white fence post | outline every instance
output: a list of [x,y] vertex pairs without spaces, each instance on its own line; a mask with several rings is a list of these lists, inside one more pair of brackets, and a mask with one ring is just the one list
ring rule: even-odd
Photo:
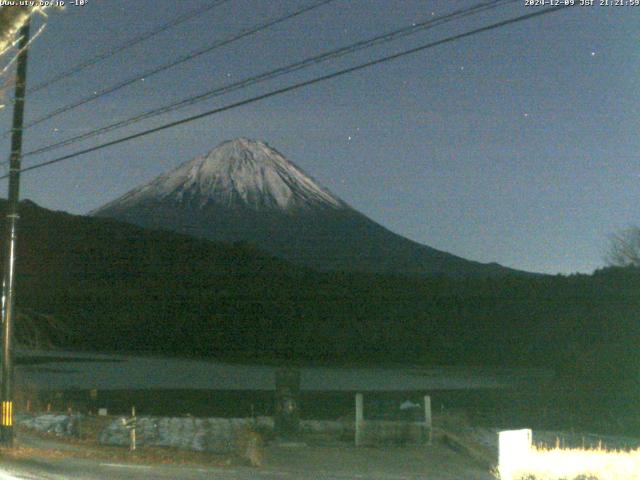
[[137,421],[135,407],[132,407],[132,416],[131,421],[132,419],[131,434],[131,443],[130,447],[131,451],[135,451],[137,447],[136,442],[136,423]]
[[364,418],[363,403],[363,394],[358,392],[355,396],[355,405],[356,409],[355,418],[355,445],[360,446],[362,442],[362,430]]
[[529,428],[520,430],[502,431],[498,433],[499,453],[499,461],[498,468],[501,480],[511,480],[515,471],[518,466],[531,452],[532,440],[532,432]]
[[427,444],[431,445],[432,441],[432,424],[431,403],[431,399],[429,395],[424,395],[424,403],[425,425],[427,437]]

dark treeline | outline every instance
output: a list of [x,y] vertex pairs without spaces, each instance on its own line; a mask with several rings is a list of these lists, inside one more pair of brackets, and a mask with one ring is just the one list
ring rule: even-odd
[[417,363],[433,365],[483,365],[547,367],[555,369],[558,378],[591,390],[637,392],[640,367],[640,274],[634,269],[604,269],[592,275],[554,276],[511,276],[484,279],[412,278],[349,273],[319,273],[294,266],[261,253],[248,245],[225,245],[167,232],[146,230],[119,222],[48,211],[23,201],[19,238],[17,309],[54,317],[68,328],[63,332],[51,332],[60,346],[94,350],[151,352],[245,360],[345,363]]

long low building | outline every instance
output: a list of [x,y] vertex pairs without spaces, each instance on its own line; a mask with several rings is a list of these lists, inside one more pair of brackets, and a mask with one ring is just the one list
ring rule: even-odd
[[[166,357],[72,352],[19,350],[17,354],[16,383],[41,390],[90,389],[108,390],[147,389],[233,390],[269,391],[275,389],[275,366],[226,363],[213,360],[197,360]],[[306,391],[420,391],[510,388],[551,379],[552,372],[539,369],[516,369],[477,367],[360,367],[348,368],[326,367],[304,367],[300,369],[301,375],[301,390]]]

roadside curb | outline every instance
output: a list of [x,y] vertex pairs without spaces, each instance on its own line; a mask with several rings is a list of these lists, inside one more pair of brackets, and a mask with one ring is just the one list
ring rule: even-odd
[[496,467],[497,458],[486,448],[474,442],[464,438],[457,434],[443,431],[438,435],[443,443],[452,449],[466,455],[482,467],[490,470]]

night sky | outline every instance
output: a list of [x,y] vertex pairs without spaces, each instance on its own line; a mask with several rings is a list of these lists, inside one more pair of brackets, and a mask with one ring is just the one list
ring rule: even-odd
[[[539,272],[558,273],[589,272],[604,265],[609,233],[640,222],[638,203],[640,191],[640,6],[596,6],[571,8],[466,39],[253,104],[22,175],[22,195],[47,208],[83,214],[191,158],[207,152],[224,140],[242,136],[264,140],[349,204],[395,232],[422,243],[470,259]],[[26,151],[315,54],[479,2],[442,0],[337,0],[297,18],[203,56],[25,131]],[[27,98],[27,121],[180,55],[311,2],[307,0],[233,0]],[[88,0],[88,5],[50,13],[46,30],[35,42],[29,57],[29,85],[33,85],[213,0]],[[25,166],[332,71],[507,18],[536,11],[522,1],[199,104],[71,147],[24,159]],[[2,131],[10,127],[11,106],[0,111]],[[8,157],[9,143],[5,137],[1,145]]]

